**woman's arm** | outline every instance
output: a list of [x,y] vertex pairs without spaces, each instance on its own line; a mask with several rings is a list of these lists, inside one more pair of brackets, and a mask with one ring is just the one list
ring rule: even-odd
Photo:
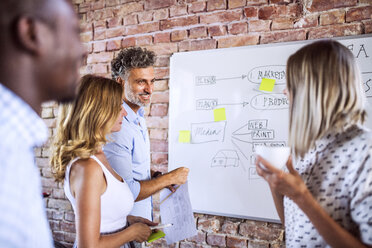
[[106,183],[102,169],[92,158],[87,160],[80,160],[71,168],[70,181],[71,190],[76,200],[76,223],[78,247],[80,248],[89,247],[118,247],[133,240],[140,242],[145,241],[151,233],[151,232],[148,226],[142,223],[137,223],[117,233],[108,235],[100,235],[100,217],[101,195],[106,191]]
[[[314,198],[309,191],[290,161],[287,163],[287,167],[290,173],[287,173],[274,167],[268,162],[261,157],[257,156],[256,168],[259,175],[263,177],[269,184],[271,189],[292,199],[307,216],[324,240],[332,247],[352,247],[356,248],[361,247],[369,247],[356,238],[334,221],[322,207]],[[260,164],[266,168],[264,171],[258,164]]]

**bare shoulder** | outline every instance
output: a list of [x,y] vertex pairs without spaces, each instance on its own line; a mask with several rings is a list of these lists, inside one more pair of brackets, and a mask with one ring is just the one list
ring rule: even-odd
[[79,159],[72,164],[71,166],[70,179],[72,179],[76,177],[83,178],[91,179],[95,180],[99,179],[103,179],[102,174],[103,176],[103,172],[101,167],[94,159],[90,158],[86,159]]

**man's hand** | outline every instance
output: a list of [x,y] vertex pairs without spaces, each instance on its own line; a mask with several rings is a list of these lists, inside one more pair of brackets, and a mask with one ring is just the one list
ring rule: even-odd
[[189,171],[189,169],[185,167],[180,167],[168,173],[169,176],[171,176],[171,182],[172,180],[171,186],[168,186],[168,187],[173,193],[175,190],[174,185],[180,185],[186,183]]

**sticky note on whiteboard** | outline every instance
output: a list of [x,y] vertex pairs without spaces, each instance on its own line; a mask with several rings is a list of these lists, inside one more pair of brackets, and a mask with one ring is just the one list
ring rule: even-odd
[[222,121],[226,120],[226,115],[225,108],[216,108],[218,109],[214,109],[214,120],[215,122]]
[[263,91],[272,92],[275,84],[275,79],[273,79],[263,78],[260,85],[259,90]]
[[191,136],[191,132],[188,130],[182,130],[180,131],[179,132],[179,140],[178,138],[179,143],[190,143]]

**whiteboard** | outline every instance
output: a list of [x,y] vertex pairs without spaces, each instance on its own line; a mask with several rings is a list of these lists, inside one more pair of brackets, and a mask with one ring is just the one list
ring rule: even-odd
[[[275,222],[279,221],[268,185],[256,172],[253,153],[255,146],[264,144],[275,146],[283,146],[287,144],[288,130],[288,102],[283,93],[285,86],[285,66],[288,57],[300,48],[313,41],[303,41],[276,44],[176,53],[172,55],[170,62],[169,142],[169,170],[184,166],[190,168],[189,179],[189,189],[191,202],[194,212]],[[352,51],[360,67],[368,102],[372,102],[372,36],[365,35],[337,39]],[[258,90],[262,77],[276,79],[273,92],[267,93]],[[214,111],[218,108],[225,108],[226,120],[214,122]],[[191,139],[189,143],[180,142],[179,135],[182,130],[190,131]],[[372,128],[372,117],[366,121],[368,127]],[[372,111],[368,107],[368,115],[372,116]]]

